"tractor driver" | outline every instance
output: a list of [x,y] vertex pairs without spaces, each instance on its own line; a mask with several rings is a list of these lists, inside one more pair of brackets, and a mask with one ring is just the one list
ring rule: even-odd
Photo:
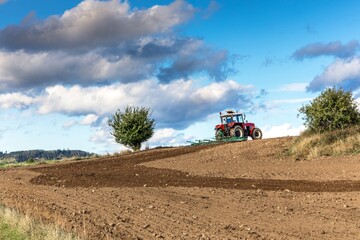
[[232,122],[233,122],[232,116],[228,117],[227,118],[227,122],[228,124]]

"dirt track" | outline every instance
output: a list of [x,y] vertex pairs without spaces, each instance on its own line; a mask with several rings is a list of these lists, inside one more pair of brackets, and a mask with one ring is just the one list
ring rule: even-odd
[[124,156],[30,168],[2,170],[0,174],[0,201],[9,206],[53,222],[73,230],[89,239],[149,239],[154,238],[179,239],[353,239],[360,235],[359,217],[360,207],[360,156],[318,159],[310,161],[296,162],[284,154],[292,138],[276,139],[188,148],[157,149]]

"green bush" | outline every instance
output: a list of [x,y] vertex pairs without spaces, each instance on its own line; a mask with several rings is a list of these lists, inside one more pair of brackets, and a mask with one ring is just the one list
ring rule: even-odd
[[346,91],[333,87],[334,88],[329,88],[324,91],[316,98],[307,105],[304,106],[299,109],[300,114],[304,114],[303,120],[305,120],[305,125],[310,132],[322,133],[339,129],[344,129],[356,125],[360,123],[360,114],[357,108],[357,104],[352,96],[352,92]]
[[155,120],[151,118],[151,113],[149,108],[141,107],[133,107],[127,106],[124,112],[119,111],[121,110],[116,111],[114,115],[109,119],[108,124],[114,130],[110,133],[115,137],[116,142],[117,142],[131,148],[136,151],[141,148],[141,144],[149,139],[153,135],[154,131],[155,124]]

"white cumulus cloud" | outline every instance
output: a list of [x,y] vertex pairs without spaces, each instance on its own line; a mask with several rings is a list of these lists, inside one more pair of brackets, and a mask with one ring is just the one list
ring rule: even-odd
[[313,92],[320,91],[327,87],[338,86],[342,86],[351,89],[355,89],[359,88],[360,84],[360,57],[356,57],[348,59],[338,59],[330,65],[319,75],[314,78],[309,84],[307,88],[308,90]]
[[291,124],[289,123],[284,123],[284,124],[273,126],[266,126],[263,128],[262,129],[264,138],[271,138],[287,136],[296,136],[300,134],[301,132],[305,130],[305,126],[301,126],[295,127]]
[[85,116],[82,120],[81,122],[80,120],[80,124],[85,125],[90,125],[96,122],[99,118],[100,117],[94,114],[89,114]]
[[34,103],[34,99],[21,93],[6,93],[4,94],[0,94],[0,108],[7,109],[13,108],[20,109],[26,108],[28,107]]
[[149,143],[152,146],[166,146],[170,145],[172,146],[186,144],[188,140],[189,140],[193,137],[189,136],[186,136],[181,132],[171,128],[161,128],[163,129],[159,129],[155,130],[154,135],[150,138]]

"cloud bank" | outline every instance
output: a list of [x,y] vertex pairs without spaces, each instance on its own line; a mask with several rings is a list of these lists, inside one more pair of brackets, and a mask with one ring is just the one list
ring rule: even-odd
[[123,109],[128,105],[149,107],[154,110],[153,115],[157,122],[157,127],[170,127],[176,129],[183,129],[195,122],[203,120],[209,114],[228,107],[241,105],[245,109],[251,107],[252,103],[248,93],[252,91],[252,86],[243,86],[234,81],[230,80],[219,83],[215,83],[202,87],[195,87],[194,81],[177,80],[169,84],[159,84],[154,80],[146,80],[139,83],[120,84],[116,84],[108,86],[86,87],[77,86],[66,87],[62,85],[56,85],[51,87],[47,87],[40,95],[32,96],[20,93],[4,94],[0,94],[0,107],[5,108],[34,108],[40,114],[61,113],[73,116],[88,116],[82,122],[94,122],[98,120],[98,116],[106,117],[115,112],[118,108]]
[[353,40],[345,44],[343,44],[339,41],[332,42],[326,43],[315,43],[309,44],[299,49],[292,54],[293,58],[297,60],[302,60],[308,58],[313,58],[323,56],[334,56],[340,58],[347,58],[355,55],[356,53],[359,49],[359,43],[357,40]]
[[44,20],[38,20],[34,15],[29,15],[18,25],[12,25],[0,30],[0,92],[24,90],[35,88],[43,88],[57,84],[90,86],[95,85],[108,85],[114,83],[127,83],[141,81],[155,76],[161,83],[167,83],[179,79],[189,79],[194,75],[204,75],[216,81],[224,81],[234,69],[233,65],[235,57],[224,50],[219,50],[206,45],[203,40],[189,37],[179,37],[173,32],[174,28],[190,20],[195,15],[195,7],[183,0],[177,0],[170,4],[162,6],[158,5],[142,10],[131,9],[128,3],[115,0],[109,1],[85,0],[75,7],[65,12],[60,16],[51,16]]

